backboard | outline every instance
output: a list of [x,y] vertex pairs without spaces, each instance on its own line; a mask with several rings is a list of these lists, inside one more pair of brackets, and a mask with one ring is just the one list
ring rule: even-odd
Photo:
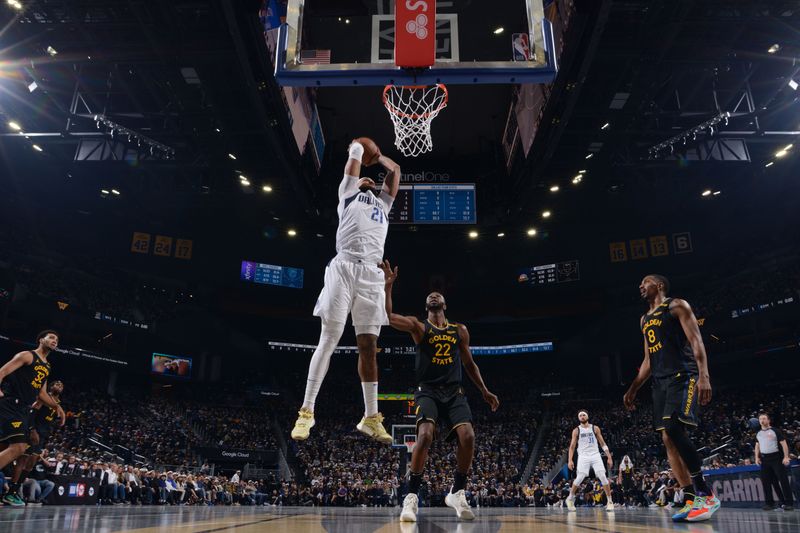
[[[552,24],[546,19],[542,0],[505,0],[498,2],[483,0],[438,0],[424,0],[288,0],[286,22],[281,26],[276,56],[276,77],[283,86],[374,86],[397,85],[546,83],[554,79],[557,69]],[[410,35],[412,39],[425,37],[430,44],[432,65],[414,69],[398,67],[397,63],[408,65],[401,60],[407,45],[403,43],[396,54],[396,42],[407,43]],[[401,13],[412,13],[413,19],[401,24],[401,35],[396,39],[396,2],[400,2]]]

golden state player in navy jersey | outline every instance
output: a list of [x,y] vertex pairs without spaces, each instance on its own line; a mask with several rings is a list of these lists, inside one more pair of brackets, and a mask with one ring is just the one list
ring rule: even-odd
[[404,501],[400,518],[402,522],[415,522],[418,509],[418,493],[429,448],[434,439],[437,427],[448,440],[457,439],[457,464],[453,486],[444,503],[455,510],[459,519],[472,520],[475,516],[465,498],[466,479],[473,460],[475,435],[472,424],[472,415],[461,384],[461,372],[462,366],[493,411],[499,407],[499,399],[488,390],[474,361],[469,346],[469,333],[465,325],[449,322],[445,316],[446,305],[444,296],[437,292],[431,293],[426,299],[427,320],[423,322],[415,317],[399,315],[392,312],[392,288],[398,274],[398,267],[393,269],[388,261],[380,265],[385,275],[386,311],[392,328],[410,333],[417,346],[416,363],[416,375],[417,389],[415,393],[417,438],[411,458],[409,492]]
[[637,375],[624,396],[624,404],[630,410],[634,409],[636,395],[641,386],[652,376],[654,430],[661,432],[672,470],[684,493],[684,507],[672,517],[674,521],[707,521],[721,506],[704,479],[701,467],[702,459],[686,430],[697,426],[697,405],[707,405],[712,395],[706,352],[697,320],[689,304],[685,300],[669,297],[670,282],[664,276],[652,274],[645,277],[640,284],[640,295],[649,303],[649,311],[640,318],[640,326],[644,339],[644,359]]

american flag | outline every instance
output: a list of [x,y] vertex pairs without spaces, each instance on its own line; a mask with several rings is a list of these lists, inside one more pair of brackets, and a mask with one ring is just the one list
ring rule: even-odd
[[310,65],[321,64],[331,64],[331,50],[302,50],[300,59],[302,64]]

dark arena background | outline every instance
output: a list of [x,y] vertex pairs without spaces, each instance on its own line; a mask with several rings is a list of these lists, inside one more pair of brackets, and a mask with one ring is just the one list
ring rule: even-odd
[[[800,494],[800,65],[800,5],[782,0],[578,0],[438,1],[435,65],[421,84],[447,83],[449,101],[432,123],[432,150],[416,158],[401,154],[381,94],[393,75],[424,76],[428,68],[403,69],[393,65],[394,0],[3,0],[0,6],[0,360],[0,453],[3,531],[358,532],[674,531],[735,533],[800,531],[793,502]],[[327,271],[337,265],[338,192],[352,139],[367,135],[402,169],[393,208],[371,220],[389,228],[382,257],[399,267],[392,312],[414,317],[426,332],[426,298],[434,291],[445,296],[447,320],[467,326],[472,356],[499,407],[493,412],[463,366],[464,396],[471,409],[474,440],[445,441],[449,427],[440,423],[419,480],[410,476],[418,411],[417,349],[412,336],[385,323],[377,340],[378,406],[392,444],[376,442],[355,429],[367,409],[360,377],[366,343],[347,322],[313,408],[314,424],[306,441],[292,438],[322,324],[313,314]],[[651,320],[674,325],[666,344],[688,338],[685,366],[706,352],[711,390],[693,370],[664,432],[654,432],[655,380],[644,382],[630,411],[622,401],[644,364],[656,368],[659,349],[640,320],[664,295],[688,301],[691,313],[668,303]],[[602,432],[610,501],[595,470],[567,498],[577,470],[569,468],[571,435],[582,409]],[[383,324],[383,275],[374,265],[349,265],[381,274],[377,294],[363,300],[364,277],[347,281]],[[706,507],[708,521],[673,520],[693,491]],[[367,165],[367,153],[360,174],[390,186],[393,173],[385,164]],[[698,455],[703,466],[686,483],[672,465]],[[692,444],[668,457],[662,437]],[[424,19],[415,18],[408,35],[428,38]],[[470,469],[455,476],[466,450],[473,449]],[[412,496],[417,521],[400,521]],[[678,420],[694,405],[697,427]],[[431,121],[430,110],[402,118]],[[537,30],[525,30],[526,6]],[[449,508],[462,496],[469,511]],[[345,291],[340,278],[325,291]]]

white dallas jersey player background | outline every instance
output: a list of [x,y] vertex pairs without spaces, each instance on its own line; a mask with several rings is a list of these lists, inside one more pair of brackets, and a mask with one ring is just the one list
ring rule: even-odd
[[314,315],[321,317],[324,321],[344,323],[350,313],[357,334],[368,333],[377,335],[381,326],[389,324],[385,309],[384,274],[377,265],[383,260],[384,248],[389,226],[388,215],[395,199],[383,190],[377,196],[370,191],[362,192],[357,187],[359,178],[345,175],[339,187],[339,200],[337,211],[339,222],[336,238],[336,257],[326,266],[323,289],[315,305]]
[[605,474],[605,467],[598,445],[597,439],[594,430],[594,426],[590,424],[587,428],[577,426],[579,431],[577,449],[578,456],[577,469],[577,473],[588,476],[590,468],[594,470],[595,475],[602,471]]

